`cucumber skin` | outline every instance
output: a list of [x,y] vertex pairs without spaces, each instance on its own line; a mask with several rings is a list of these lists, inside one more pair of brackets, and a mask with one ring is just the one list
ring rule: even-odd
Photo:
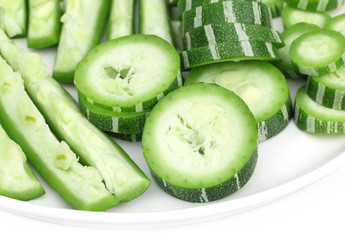
[[[318,103],[326,107],[335,109],[340,110],[345,110],[345,91],[341,90],[338,90],[341,96],[341,103],[337,105],[341,107],[335,107],[334,104],[336,97],[336,95],[337,89],[332,88],[328,87],[314,79],[313,77],[309,77],[306,88],[307,94],[309,97]],[[323,95],[321,99],[319,99],[317,95],[318,91],[319,88],[324,89],[323,91]]]
[[[318,9],[318,5],[320,1],[321,0],[286,0],[287,3],[291,6],[295,8],[312,12],[326,12],[331,10],[336,9],[340,7],[344,4],[344,0],[340,0],[342,1],[340,2],[337,0],[327,0],[327,3],[322,9]],[[300,3],[302,2],[306,2],[305,6],[303,6],[304,4],[301,5],[304,7],[300,7]]]
[[121,134],[110,132],[108,132],[106,133],[112,137],[125,141],[130,142],[140,142],[142,140],[142,136],[141,132],[140,134]]
[[[151,170],[151,174],[158,185],[161,189],[172,196],[185,201],[194,202],[204,202],[215,201],[228,196],[234,193],[244,186],[248,182],[252,175],[254,171],[258,157],[257,148],[256,148],[253,153],[251,157],[239,172],[235,173],[238,175],[238,180],[234,177],[233,177],[222,183],[215,186],[204,188],[203,189],[197,188],[187,188],[178,186],[171,184],[160,177]],[[204,196],[208,196],[205,200]],[[239,181],[239,186],[237,185]]]

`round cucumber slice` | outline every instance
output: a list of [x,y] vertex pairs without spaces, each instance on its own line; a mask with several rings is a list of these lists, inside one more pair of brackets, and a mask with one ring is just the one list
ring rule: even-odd
[[276,46],[285,46],[282,40],[280,37],[279,33],[271,28],[263,26],[251,24],[235,23],[222,23],[220,24],[211,24],[196,28],[185,34],[183,39],[184,41],[185,50],[189,50],[193,48],[201,47],[209,45],[213,45],[218,43],[238,41],[246,41],[250,40],[257,41],[270,42]]
[[201,67],[193,68],[185,80],[185,86],[199,82],[214,83],[234,92],[244,100],[254,115],[258,126],[258,137],[260,142],[264,141],[280,133],[288,124],[292,116],[292,111],[291,100],[287,83],[283,74],[275,67],[267,62],[257,61],[247,61],[243,62],[232,62],[213,64]]
[[241,23],[254,24],[272,27],[272,18],[269,10],[267,6],[259,2],[253,1],[223,1],[197,7],[188,11],[185,11],[182,16],[183,30],[184,33],[191,31],[193,29],[204,25],[220,23]]
[[295,106],[294,121],[297,127],[303,131],[310,133],[323,134],[345,134],[345,110],[338,110],[325,107],[314,101],[307,95],[305,85],[298,90],[295,100]]
[[339,32],[343,35],[345,36],[345,13],[334,17],[330,20],[326,26],[327,29],[333,30]]
[[300,73],[312,76],[319,76],[327,74],[332,72],[344,65],[345,53],[344,55],[345,47],[345,37],[341,34],[332,30],[317,30],[304,34],[296,39],[291,45],[289,53],[292,62],[297,68]]
[[118,108],[122,111],[144,111],[143,102],[156,102],[176,80],[180,67],[180,58],[175,48],[170,44],[157,36],[137,34],[119,38],[102,43],[90,51],[77,66],[75,77],[75,85],[78,91],[100,105]]
[[298,9],[304,10],[312,12],[324,12],[339,8],[340,7],[344,4],[344,0],[286,0],[286,1],[289,5]]
[[250,41],[243,41],[225,42],[214,45],[196,48],[182,52],[181,55],[183,67],[185,69],[189,69],[197,66],[201,66],[206,65],[212,63],[229,61],[252,60],[278,60],[280,59],[276,51],[276,48],[269,42],[254,41],[248,40]]
[[318,103],[326,107],[341,110],[345,110],[345,67],[343,67],[329,74],[318,77],[310,77],[306,87],[306,91],[309,97]]
[[163,98],[153,109],[146,122],[142,138],[142,143],[144,156],[158,185],[165,191],[175,197],[192,202],[202,202],[213,201],[227,196],[244,186],[253,173],[257,157],[257,132],[255,118],[245,103],[237,95],[230,91],[214,84],[198,83],[178,89]]

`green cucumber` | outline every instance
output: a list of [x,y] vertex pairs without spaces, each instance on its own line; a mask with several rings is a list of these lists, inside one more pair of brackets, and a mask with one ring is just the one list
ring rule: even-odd
[[257,131],[254,117],[245,103],[237,95],[230,91],[214,84],[199,83],[177,89],[162,99],[153,109],[146,122],[142,138],[142,144],[144,156],[157,183],[163,190],[177,198],[193,202],[204,202],[213,201],[228,196],[244,186],[251,176],[254,170],[257,158]]
[[20,146],[10,139],[1,125],[0,126],[0,191],[0,195],[16,199],[25,201],[33,199],[45,194],[44,190],[27,163],[27,159]]
[[318,30],[307,33],[304,34],[292,42],[289,52],[292,63],[295,65],[299,72],[306,75],[315,76],[319,76],[327,74],[332,72],[341,67],[345,65],[345,37],[341,34],[332,30]]
[[295,100],[295,106],[294,121],[297,127],[303,131],[310,133],[319,134],[345,134],[345,110],[338,110],[325,107],[314,101],[307,95],[305,85],[298,90]]
[[4,30],[8,36],[12,38],[15,37],[21,37],[26,36],[27,30],[27,9],[26,0],[4,0],[0,1],[0,28]]
[[244,61],[242,62],[231,62],[212,64],[201,67],[193,68],[186,78],[185,83],[186,86],[200,82],[213,83],[232,91],[242,98],[252,112],[256,120],[258,127],[258,138],[260,143],[280,133],[289,123],[292,116],[292,111],[291,100],[287,83],[282,73],[275,67],[269,63],[261,61]]
[[320,28],[316,25],[303,22],[294,25],[290,27],[285,29],[281,34],[281,38],[282,38],[285,45],[284,47],[280,48],[277,49],[281,60],[280,62],[276,62],[276,66],[285,74],[289,77],[294,79],[297,78],[304,78],[300,73],[299,75],[297,68],[292,64],[289,53],[290,47],[293,41],[297,39],[300,36],[308,32],[314,31],[316,30],[320,30]]
[[181,57],[184,69],[189,69],[193,67],[206,65],[212,63],[228,61],[253,60],[265,60],[269,61],[274,60],[278,60],[280,59],[277,53],[275,47],[271,45],[273,44],[268,42],[252,41],[248,41],[226,42],[208,46],[202,47],[197,48],[181,52]]
[[245,41],[251,40],[256,41],[270,42],[277,46],[282,47],[284,44],[281,39],[278,32],[268,27],[257,25],[238,23],[226,23],[221,24],[211,24],[200,27],[193,29],[189,32],[186,32],[183,38],[184,42],[185,50],[189,50],[193,48],[201,47],[205,46],[224,42]]
[[282,10],[281,15],[282,20],[283,24],[286,28],[290,27],[297,23],[302,22],[304,22],[316,25],[320,27],[321,28],[325,28],[325,27],[330,19],[331,19],[330,15],[326,12],[311,12],[294,8],[287,4],[285,4]]
[[79,95],[79,103],[81,107],[81,110],[88,120],[101,130],[108,132],[123,134],[137,134],[142,133],[145,121],[149,113],[148,111],[140,112],[135,112],[131,113],[125,112],[115,112],[98,107],[88,102],[86,97]]
[[285,0],[262,0],[261,2],[270,8],[270,13],[271,11],[272,18],[276,18],[281,16],[281,12],[283,7],[284,1]]
[[153,105],[157,103],[168,91],[171,91],[179,86],[181,81],[177,79],[180,67],[180,59],[178,54],[174,47],[164,40],[156,36],[150,35],[136,34],[112,40],[101,44],[90,51],[78,65],[75,76],[75,86],[79,92],[101,106],[107,106],[116,111],[120,111],[139,112],[152,109]]
[[309,77],[307,85],[306,90],[309,97],[318,103],[326,107],[341,110],[345,110],[345,67],[343,67],[329,74],[318,77]]
[[44,118],[29,97],[25,91],[23,80],[18,72],[14,72],[4,59],[0,57],[0,122],[11,138],[19,144],[30,161],[41,175],[53,189],[57,191],[63,199],[76,209],[87,210],[105,210],[118,204],[118,202],[106,188],[98,171],[92,167],[86,167],[80,164],[79,159],[64,141],[60,142],[51,131]]
[[64,82],[73,82],[74,74],[76,66],[81,59],[85,56],[88,51],[99,43],[104,30],[109,8],[109,0],[69,0],[68,2],[66,11],[62,17],[61,20],[63,24],[53,69],[53,76],[56,80]]
[[107,132],[109,135],[113,137],[124,141],[131,142],[140,142],[142,138],[142,133],[134,134],[122,134],[110,132]]
[[332,10],[339,8],[344,4],[344,0],[286,0],[287,3],[291,6],[295,8],[312,12],[324,12]]
[[27,44],[29,48],[43,48],[51,46],[57,44],[59,40],[60,36],[61,28],[61,24],[60,19],[63,12],[60,5],[61,1],[59,0],[29,0],[29,22],[28,29]]
[[326,28],[327,29],[333,30],[339,32],[343,35],[345,36],[345,13],[343,14],[341,14],[334,17],[327,23]]
[[135,0],[112,0],[111,5],[107,28],[107,40],[115,39],[116,38],[129,35],[134,34],[135,31],[134,20]]
[[49,125],[57,136],[68,144],[71,148],[80,158],[81,162],[87,165],[92,166],[98,170],[102,178],[107,189],[120,202],[128,201],[139,196],[148,188],[150,181],[123,149],[108,136],[98,129],[88,121],[80,111],[78,105],[73,99],[61,86],[57,81],[50,77],[49,73],[45,72],[45,66],[41,57],[37,54],[30,52],[26,52],[18,48],[0,29],[0,52],[12,66],[15,70],[20,71],[24,79],[25,87],[30,96],[45,117]]
[[222,1],[224,2],[219,2],[201,6],[195,8],[184,12],[182,16],[183,30],[184,33],[188,32],[195,28],[210,24],[225,23],[241,23],[254,24],[272,27],[272,18],[269,10],[267,6],[259,2],[253,1]]

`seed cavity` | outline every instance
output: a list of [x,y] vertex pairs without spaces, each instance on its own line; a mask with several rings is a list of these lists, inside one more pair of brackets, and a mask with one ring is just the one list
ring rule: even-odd
[[118,85],[121,90],[122,88],[122,92],[130,96],[133,96],[134,94],[131,89],[130,86],[131,81],[133,77],[135,74],[133,68],[126,68],[119,70],[116,69],[110,66],[106,66],[108,67],[104,67],[104,71],[106,76],[108,79],[114,80],[117,82],[114,84]]

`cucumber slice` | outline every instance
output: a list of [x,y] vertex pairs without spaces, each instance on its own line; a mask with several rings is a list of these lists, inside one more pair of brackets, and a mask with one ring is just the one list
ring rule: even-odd
[[106,188],[99,173],[95,168],[82,166],[79,162],[79,158],[70,149],[68,145],[64,142],[59,142],[46,123],[45,120],[30,98],[25,91],[23,81],[19,73],[14,72],[4,59],[0,58],[0,119],[1,123],[11,138],[19,144],[28,158],[40,174],[47,182],[54,189],[72,206],[77,209],[88,210],[105,210],[119,203]]
[[283,7],[284,0],[262,0],[261,2],[267,6],[269,7],[272,17],[272,18],[276,18],[281,16],[281,12]]
[[0,195],[16,199],[25,201],[33,199],[45,194],[45,192],[41,185],[28,165],[26,157],[19,145],[12,141],[0,125],[0,191]]
[[323,134],[345,134],[345,110],[337,110],[325,107],[321,105],[314,101],[307,95],[305,85],[298,90],[295,100],[295,106],[294,121],[297,127],[303,131],[310,133]]
[[182,16],[183,30],[184,33],[188,32],[195,28],[210,24],[225,23],[241,23],[254,24],[272,27],[272,18],[269,10],[267,6],[259,2],[253,1],[222,1],[224,2],[219,2],[201,6],[184,12]]
[[22,37],[26,36],[27,30],[27,11],[26,0],[4,0],[0,1],[0,28],[4,30],[8,36],[12,38],[15,37]]
[[78,62],[85,56],[88,51],[99,43],[104,30],[105,25],[108,14],[109,5],[109,1],[81,0],[69,0],[68,2],[66,11],[62,17],[61,20],[63,24],[55,61],[53,69],[53,76],[56,80],[64,82],[73,82],[74,74]]
[[142,139],[142,133],[136,134],[122,134],[110,132],[108,132],[109,135],[115,138],[126,141],[131,142],[140,142]]
[[228,61],[253,60],[267,60],[267,61],[280,59],[277,53],[275,47],[271,45],[273,44],[268,42],[252,41],[248,41],[226,42],[208,46],[202,47],[197,48],[181,52],[181,57],[184,69],[189,69],[193,67],[200,66],[212,63]]
[[327,29],[333,30],[339,32],[343,35],[345,36],[345,13],[334,17],[330,20],[326,26]]
[[289,53],[292,62],[297,68],[300,73],[312,76],[319,76],[327,74],[332,72],[344,65],[345,53],[345,37],[341,34],[332,30],[322,30],[314,31],[304,34],[296,39],[291,45]]
[[45,48],[57,44],[59,40],[60,36],[61,28],[61,24],[60,19],[62,14],[61,1],[59,0],[44,0],[46,1],[38,0],[29,0],[29,22],[28,31],[27,44],[29,48]]
[[61,139],[68,143],[72,150],[76,152],[82,162],[86,165],[92,166],[98,170],[108,191],[120,202],[125,202],[133,199],[139,196],[148,188],[150,181],[119,145],[89,122],[80,111],[78,105],[73,99],[45,70],[45,66],[40,56],[31,52],[26,52],[20,49],[0,30],[0,52],[13,67],[16,70],[22,73],[24,79],[25,87],[31,97],[46,119],[55,134]]
[[300,36],[308,32],[314,31],[316,30],[320,30],[320,28],[316,25],[302,22],[294,25],[290,27],[285,29],[281,34],[281,38],[282,38],[285,45],[284,47],[280,48],[277,49],[280,57],[281,61],[276,63],[276,66],[287,75],[291,78],[295,79],[296,78],[305,78],[300,74],[298,73],[298,69],[292,64],[289,53],[291,44],[295,40]]
[[178,53],[172,45],[160,38],[152,35],[146,35],[138,34],[124,37],[105,42],[90,51],[78,65],[75,76],[75,83],[76,87],[80,93],[102,106],[106,106],[123,111],[136,111],[138,112],[146,110],[146,103],[154,103],[149,106],[150,110],[154,104],[165,95],[167,90],[172,90],[172,86],[178,86],[177,76],[180,68],[180,61]]
[[341,110],[345,110],[345,68],[343,67],[329,74],[318,77],[309,77],[307,85],[306,90],[309,97],[318,103],[326,107]]
[[330,15],[326,12],[311,12],[302,10],[295,8],[292,7],[287,4],[285,4],[282,10],[281,14],[283,25],[287,28],[292,26],[297,23],[302,22],[304,22],[316,25],[320,27],[321,28],[325,28],[325,27],[330,19],[331,19]]
[[232,62],[213,64],[201,67],[193,68],[186,78],[185,85],[189,85],[199,82],[213,83],[230,90],[234,92],[246,102],[256,119],[258,127],[258,136],[260,143],[280,133],[288,124],[292,116],[292,111],[291,100],[287,83],[282,73],[275,67],[267,62],[257,61],[246,61],[244,62]]
[[135,112],[131,113],[123,112],[115,112],[100,108],[88,102],[86,97],[79,95],[79,103],[81,107],[81,110],[88,120],[92,123],[98,128],[104,131],[108,132],[112,132],[122,134],[135,134],[142,133],[145,121],[149,113],[148,111],[142,112]]
[[134,19],[135,4],[135,0],[112,0],[111,5],[107,28],[107,40],[109,40],[129,35],[134,34],[135,30]]
[[199,83],[180,88],[163,98],[154,108],[149,116],[145,125],[142,140],[142,144],[144,156],[158,185],[166,192],[177,198],[193,202],[204,202],[213,201],[227,196],[244,186],[253,173],[257,157],[257,131],[254,117],[244,102],[232,92],[214,84]]
[[195,48],[226,42],[243,41],[248,41],[249,39],[255,41],[271,42],[276,46],[285,46],[281,39],[278,32],[268,27],[257,25],[238,23],[224,23],[222,24],[211,24],[200,27],[194,29],[189,32],[186,32],[183,39],[184,41],[185,50],[189,50]]
[[344,4],[344,0],[286,0],[287,3],[291,6],[298,9],[314,12],[324,12],[332,10],[339,8]]

